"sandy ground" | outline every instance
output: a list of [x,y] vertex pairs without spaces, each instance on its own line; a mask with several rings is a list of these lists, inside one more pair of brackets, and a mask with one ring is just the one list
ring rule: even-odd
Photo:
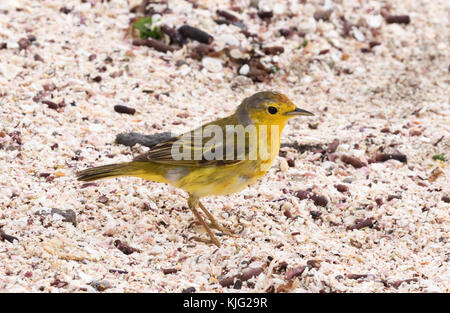
[[[166,54],[144,46],[134,47],[126,34],[135,1],[5,1],[0,4],[0,291],[67,292],[182,292],[288,291],[295,292],[449,292],[449,162],[431,158],[442,153],[449,159],[449,128],[450,2],[442,1],[284,1],[244,1],[222,2],[198,1],[195,9],[188,1],[170,1],[169,10],[153,19],[170,26],[195,25],[214,36],[213,48],[218,52],[227,46],[236,55],[249,53],[253,46],[273,73],[255,83],[224,53],[197,60],[188,56],[198,43],[191,40],[182,48]],[[181,133],[213,119],[230,114],[243,98],[263,89],[283,92],[301,107],[317,114],[313,118],[294,118],[283,133],[282,142],[287,145],[267,175],[256,184],[233,196],[204,198],[203,203],[230,227],[246,226],[239,239],[221,235],[222,248],[187,240],[202,230],[192,225],[193,216],[186,206],[186,193],[170,186],[131,178],[113,179],[86,186],[74,179],[74,172],[87,167],[129,160],[146,147],[127,147],[114,143],[116,134],[133,131],[148,134],[170,131]],[[215,23],[217,8],[237,15],[258,38],[246,37],[238,26]],[[410,24],[388,23],[384,17],[397,14],[410,16]],[[118,104],[136,108],[135,115],[118,114],[113,107]],[[280,55],[264,55],[263,47],[284,46]],[[399,160],[381,161],[380,153],[395,154]],[[296,27],[291,36],[281,36],[279,30]],[[270,10],[274,17],[263,19],[256,13]],[[340,139],[336,151],[328,145],[335,139]],[[329,16],[313,15],[331,9]]]

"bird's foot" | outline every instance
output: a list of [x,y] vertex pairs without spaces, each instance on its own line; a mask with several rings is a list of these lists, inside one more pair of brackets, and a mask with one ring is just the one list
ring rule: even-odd
[[[214,229],[222,233],[222,234],[215,233],[217,234],[215,235],[222,235],[224,234],[234,238],[237,238],[242,233],[245,228],[246,227],[241,224],[238,225],[241,227],[239,230],[233,230],[230,226],[214,221],[215,222],[207,223],[207,225],[210,229]],[[201,223],[197,221],[193,221],[190,225],[194,224],[201,225]]]
[[244,229],[244,227],[242,224],[238,224],[241,226],[241,229],[237,231],[232,229],[227,225],[220,223],[219,223],[215,220],[208,224],[209,227],[217,230],[229,236],[236,238],[241,234]]
[[245,227],[240,223],[238,224],[242,227],[239,231],[235,231],[233,230],[228,226],[222,223],[219,223],[211,213],[205,208],[201,202],[199,202],[199,206],[206,215],[208,218],[210,222],[208,225],[211,228],[218,230],[223,233],[232,237],[238,237],[237,235],[241,234]]
[[214,237],[212,237],[209,239],[196,236],[193,236],[188,239],[188,240],[192,240],[208,244],[214,244],[218,247],[220,247],[220,242]]

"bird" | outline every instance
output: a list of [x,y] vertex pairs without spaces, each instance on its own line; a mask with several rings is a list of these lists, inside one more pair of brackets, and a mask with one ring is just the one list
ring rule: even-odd
[[[149,151],[135,157],[132,161],[89,168],[75,173],[78,180],[86,182],[101,179],[128,176],[161,183],[167,183],[188,192],[187,204],[197,220],[204,228],[209,238],[194,236],[191,239],[220,247],[220,243],[210,228],[215,229],[227,235],[236,237],[236,233],[218,221],[199,200],[204,196],[227,195],[238,192],[252,184],[267,173],[279,153],[281,134],[289,119],[296,116],[313,116],[314,114],[298,107],[284,94],[274,91],[260,91],[244,99],[232,115],[207,123],[193,130],[178,136],[174,136],[151,147]],[[202,210],[210,222],[205,221],[197,209]]]

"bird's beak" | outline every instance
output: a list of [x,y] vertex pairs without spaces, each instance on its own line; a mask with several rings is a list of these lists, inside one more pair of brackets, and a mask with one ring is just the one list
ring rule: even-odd
[[310,112],[299,108],[295,108],[295,110],[285,113],[288,115],[300,115],[309,116],[313,116],[314,114]]

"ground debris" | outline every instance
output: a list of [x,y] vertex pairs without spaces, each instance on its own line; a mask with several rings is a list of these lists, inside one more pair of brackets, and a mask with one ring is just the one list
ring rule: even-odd
[[115,240],[114,242],[114,246],[125,254],[128,255],[129,255],[135,252],[141,252],[140,250],[130,246],[127,244],[119,240]]
[[368,218],[366,219],[360,219],[356,220],[354,225],[347,227],[347,230],[352,230],[356,229],[358,230],[367,227],[372,228],[376,222],[374,218]]
[[170,132],[165,132],[159,133],[152,135],[147,135],[141,134],[134,132],[128,133],[121,133],[116,136],[116,143],[131,147],[136,144],[140,144],[150,148],[161,142],[163,142],[173,138],[174,135]]
[[263,271],[263,269],[261,268],[252,268],[234,276],[223,279],[219,282],[222,287],[228,287],[234,284],[235,279],[237,279],[241,281],[246,281],[252,278],[253,277],[260,275]]
[[75,226],[77,225],[76,216],[76,215],[75,211],[71,210],[72,209],[63,210],[56,208],[52,208],[51,213],[52,215],[57,214],[65,218],[62,221],[71,223]]
[[301,275],[306,269],[310,267],[309,265],[302,265],[287,271],[285,277],[286,280],[290,280],[296,277],[301,276]]
[[12,244],[14,240],[20,241],[19,240],[17,237],[6,234],[0,226],[0,237],[1,241],[5,241],[5,240],[10,242],[10,244],[11,242]]

